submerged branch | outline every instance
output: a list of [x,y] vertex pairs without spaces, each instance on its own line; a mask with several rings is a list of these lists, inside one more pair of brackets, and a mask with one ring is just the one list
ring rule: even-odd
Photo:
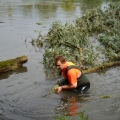
[[109,67],[116,66],[120,65],[120,61],[117,61],[115,62],[103,63],[100,65],[94,67],[87,70],[83,70],[83,73],[87,74],[85,73],[90,73],[95,72],[101,69],[108,68]]
[[72,44],[72,43],[66,41],[65,44],[66,42],[68,46],[71,47],[77,48],[79,50],[79,54],[82,55],[82,48]]

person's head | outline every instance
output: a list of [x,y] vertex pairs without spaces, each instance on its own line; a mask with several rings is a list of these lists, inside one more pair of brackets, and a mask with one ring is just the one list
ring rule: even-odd
[[65,58],[61,55],[57,55],[54,60],[55,64],[57,68],[58,69],[62,70],[64,67],[64,65],[66,62]]

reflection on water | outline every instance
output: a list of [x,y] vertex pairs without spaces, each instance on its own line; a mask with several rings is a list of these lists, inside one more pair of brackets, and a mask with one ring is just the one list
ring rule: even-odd
[[[43,0],[0,0],[0,61],[4,60],[25,54],[28,58],[28,61],[25,66],[21,67],[15,71],[5,73],[0,75],[0,120],[44,120],[55,120],[54,116],[61,115],[68,115],[73,116],[73,120],[75,119],[76,114],[85,109],[87,114],[89,115],[89,120],[93,120],[97,118],[100,120],[117,120],[120,118],[119,114],[120,108],[120,98],[118,97],[120,93],[120,68],[118,67],[107,70],[105,73],[100,74],[94,73],[86,75],[91,80],[91,85],[89,97],[94,98],[84,102],[80,96],[70,92],[62,92],[59,94],[55,94],[51,93],[51,89],[58,79],[54,78],[50,79],[52,76],[56,74],[56,71],[44,71],[42,63],[42,56],[45,50],[37,50],[33,48],[29,42],[33,38],[37,36],[34,30],[42,31],[43,34],[46,34],[50,27],[53,21],[58,20],[62,21],[64,23],[68,20],[75,20],[76,16],[80,17],[84,12],[85,14],[86,9],[91,8],[95,6],[103,6],[108,4],[111,0],[92,0],[94,1],[86,0],[51,0],[47,1]],[[99,99],[99,96],[107,95],[114,96],[107,99]],[[41,25],[37,25],[38,21],[42,23]]]
[[80,111],[80,107],[81,107],[80,103],[81,101],[80,96],[78,99],[77,95],[75,96],[74,92],[73,94],[69,93],[65,93],[63,94],[62,94],[59,105],[54,109],[56,110],[54,110],[56,114],[58,114],[62,116],[62,115],[67,116],[76,116]]
[[23,73],[28,71],[27,68],[28,67],[22,66],[17,69],[13,71],[11,71],[4,73],[0,73],[0,80],[4,79],[8,79],[6,78],[10,77],[11,74],[16,73],[16,74]]
[[[50,1],[34,0],[34,2],[30,0],[25,0],[19,1],[17,0],[17,2],[14,0],[13,0],[10,2],[6,0],[4,0],[8,2],[6,2],[2,1],[0,5],[0,11],[4,11],[5,12],[0,12],[2,22],[4,22],[4,18],[6,18],[6,14],[9,18],[9,21],[11,18],[11,22],[14,18],[13,14],[14,16],[15,11],[19,12],[20,11],[22,13],[23,17],[34,17],[35,15],[39,15],[40,19],[42,22],[47,20],[47,22],[51,22],[49,20],[53,19],[53,22],[56,19],[64,21],[62,20],[66,19],[66,20],[69,19],[74,18],[78,16],[81,16],[81,12],[82,14],[88,7],[89,6],[93,5],[94,7],[93,0],[92,3],[88,3],[88,1],[86,1],[86,4],[84,1],[76,2],[76,0],[67,0],[60,2],[55,2],[54,0]],[[97,2],[99,6],[102,2],[103,1],[97,0],[96,4]],[[87,6],[87,7],[84,6],[88,5]],[[64,15],[63,13],[64,11]]]
[[62,93],[60,93],[61,97],[59,105],[54,109],[54,112],[60,116],[78,116],[76,115],[80,114],[81,110],[82,111],[84,110],[80,108],[82,108],[82,105],[85,101],[90,100],[90,94],[88,93],[81,95],[82,94],[78,94],[72,91],[62,91]]

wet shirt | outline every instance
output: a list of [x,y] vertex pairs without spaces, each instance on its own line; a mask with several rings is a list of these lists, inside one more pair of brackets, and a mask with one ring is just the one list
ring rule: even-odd
[[70,69],[67,73],[67,77],[65,73],[67,67],[71,65],[76,65],[74,63],[70,62],[66,62],[65,69],[62,70],[62,74],[66,80],[68,77],[69,82],[71,85],[77,82],[77,78],[81,73],[81,71],[77,69],[74,68]]

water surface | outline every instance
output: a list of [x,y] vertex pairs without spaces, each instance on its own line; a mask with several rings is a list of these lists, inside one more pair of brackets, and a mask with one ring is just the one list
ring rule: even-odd
[[[0,119],[3,120],[54,120],[53,116],[62,115],[71,115],[71,119],[78,119],[77,114],[84,110],[86,110],[85,114],[89,116],[89,120],[96,120],[96,118],[99,120],[119,120],[120,118],[120,71],[120,67],[110,68],[104,73],[99,74],[95,73],[87,74],[87,75],[91,82],[91,86],[90,93],[86,96],[83,97],[89,100],[83,102],[82,97],[74,93],[68,92],[62,92],[59,94],[55,94],[51,93],[51,89],[54,84],[60,79],[58,78],[52,78],[48,79],[44,71],[44,67],[42,63],[43,57],[44,49],[39,49],[31,45],[30,41],[38,36],[38,32],[35,32],[35,30],[39,31],[43,34],[47,34],[48,31],[51,26],[52,22],[56,20],[60,20],[64,23],[67,21],[73,21],[77,17],[79,17],[83,15],[87,9],[93,8],[95,6],[100,6],[102,9],[109,4],[110,0],[93,0],[92,2],[88,0],[66,0],[62,1],[58,0],[45,1],[39,0],[0,0],[0,61],[13,58],[24,55],[28,56],[28,62],[19,69],[13,72],[8,72],[0,75]],[[102,99],[100,97],[106,95],[110,96],[110,98]],[[38,21],[42,23],[42,25],[37,25]]]

